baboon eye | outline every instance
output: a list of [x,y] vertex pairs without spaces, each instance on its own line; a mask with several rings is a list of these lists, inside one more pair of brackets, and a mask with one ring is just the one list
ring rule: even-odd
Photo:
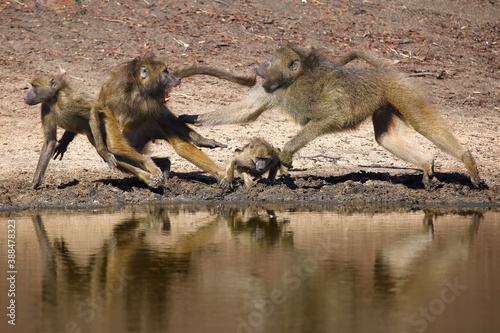
[[54,89],[58,88],[57,87],[57,83],[55,79],[51,79],[50,84],[51,82],[51,87]]
[[148,68],[146,66],[142,66],[140,72],[141,78],[144,79],[148,77],[149,73]]
[[299,63],[299,59],[295,59],[293,60],[289,63],[288,68],[292,71],[294,71],[298,69]]

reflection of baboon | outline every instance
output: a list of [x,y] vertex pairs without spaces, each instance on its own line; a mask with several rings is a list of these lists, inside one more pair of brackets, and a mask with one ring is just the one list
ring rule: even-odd
[[234,177],[234,168],[243,176],[246,187],[249,188],[253,186],[253,181],[252,177],[259,177],[269,171],[268,180],[273,183],[280,165],[279,156],[279,150],[274,148],[271,144],[260,138],[254,139],[247,145],[241,149],[237,149],[233,157],[227,161],[225,176],[222,182],[229,186],[231,185]]
[[[143,156],[130,147],[120,131],[113,116],[109,110],[100,107],[94,99],[84,92],[69,85],[63,76],[38,76],[31,81],[32,87],[24,100],[28,104],[33,106],[42,102],[41,113],[44,136],[44,143],[35,174],[31,187],[35,188],[40,185],[51,157],[56,149],[56,138],[58,126],[74,133],[83,133],[96,148],[101,157],[112,167],[116,167],[134,174],[151,186],[155,185],[163,179],[161,171],[150,159]],[[101,117],[107,118],[105,123],[100,121]],[[132,165],[128,162],[134,162],[138,167]],[[65,149],[57,153],[64,154]],[[144,167],[147,171],[143,170],[139,167]],[[121,161],[124,157],[127,162]]]
[[420,167],[424,170],[423,181],[427,186],[433,173],[433,157],[420,149],[405,132],[410,126],[430,140],[445,152],[450,154],[464,163],[470,175],[473,185],[478,186],[480,182],[475,161],[468,149],[457,140],[450,128],[431,106],[390,66],[380,65],[376,58],[367,61],[378,68],[360,70],[340,65],[353,59],[346,58],[338,64],[330,61],[316,51],[308,52],[292,46],[278,48],[275,56],[267,62],[255,67],[257,74],[265,79],[262,86],[253,91],[245,100],[233,106],[198,116],[184,116],[183,121],[207,125],[231,124],[253,121],[268,108],[281,107],[296,121],[303,126],[302,130],[286,144],[280,155],[281,162],[287,167],[291,166],[293,154],[320,135],[355,128],[368,117],[372,117],[377,142],[396,156]]

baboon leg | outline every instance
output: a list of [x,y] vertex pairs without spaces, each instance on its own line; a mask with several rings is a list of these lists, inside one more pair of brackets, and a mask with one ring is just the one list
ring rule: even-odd
[[54,152],[55,148],[57,142],[55,138],[51,139],[45,141],[43,145],[42,151],[39,159],[34,177],[31,186],[32,189],[36,189],[43,181],[45,172],[47,168],[49,162]]
[[460,143],[453,133],[451,128],[447,124],[429,104],[417,93],[412,89],[406,86],[396,86],[397,90],[389,93],[389,101],[394,107],[400,111],[414,129],[439,147],[443,151],[464,163],[469,173],[472,182],[474,186],[479,186],[480,182],[476,163],[467,147]]
[[423,182],[426,187],[430,184],[430,179],[433,175],[433,156],[426,153],[419,148],[414,140],[405,133],[409,128],[403,116],[395,109],[391,105],[384,109],[377,111],[372,118],[376,141],[383,147],[396,156],[406,161],[423,169]]
[[153,180],[147,182],[148,185],[152,184],[154,188],[159,184],[164,182],[164,175],[162,171],[153,161],[150,157],[141,154],[131,147],[125,138],[123,133],[119,130],[119,126],[114,116],[106,113],[105,127],[107,136],[106,137],[108,149],[113,154],[118,156],[122,159],[121,167],[131,172],[139,178],[143,179],[142,173],[136,174],[137,167],[127,168],[124,164],[123,160],[127,159],[137,163],[143,169],[151,174],[151,179]]
[[53,159],[56,160],[59,156],[59,160],[63,160],[62,159],[64,155],[67,150],[68,145],[73,141],[75,136],[76,136],[76,133],[69,131],[65,131],[62,136],[54,150],[54,155]]
[[152,157],[153,162],[162,170],[164,177],[166,183],[168,179],[169,178],[170,172],[171,163],[169,158],[166,158]]
[[201,169],[209,173],[215,177],[219,181],[224,177],[225,171],[200,150],[188,142],[187,142],[176,136],[171,136],[166,138],[170,143],[178,155],[183,158],[189,161]]
[[32,189],[36,189],[42,182],[44,178],[45,173],[49,163],[52,157],[56,146],[57,140],[57,124],[56,117],[55,113],[50,113],[50,108],[43,104],[42,105],[42,121],[44,137],[44,142],[35,173],[31,186]]
[[156,177],[150,173],[144,170],[129,163],[118,159],[117,162],[117,168],[122,171],[132,174],[148,185],[148,187],[155,188],[164,183],[163,178],[160,180]]
[[[91,133],[86,133],[88,138],[92,142],[96,149],[98,153],[104,160],[112,169],[116,168],[117,162],[115,157],[108,149],[104,143],[103,136],[101,130],[101,124],[99,112],[98,108],[93,107],[90,112],[89,122]],[[106,126],[104,123],[103,130]],[[106,121],[106,119],[103,120]],[[93,139],[90,138],[93,137]]]

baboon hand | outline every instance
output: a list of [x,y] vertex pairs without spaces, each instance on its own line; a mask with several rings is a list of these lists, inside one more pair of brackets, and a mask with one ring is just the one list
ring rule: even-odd
[[225,177],[221,179],[219,183],[220,186],[225,189],[233,189],[233,185],[232,182],[228,182],[228,181],[227,177]]
[[289,172],[287,170],[292,168],[292,160],[291,156],[290,156],[284,152],[281,152],[279,157],[281,162],[281,171]]
[[219,147],[224,148],[228,147],[227,146],[227,145],[211,139],[205,138],[201,136],[197,133],[193,131],[193,132],[190,133],[190,138],[191,136],[192,143],[199,147],[211,148],[211,149]]
[[113,170],[117,168],[117,161],[116,157],[111,153],[109,152],[105,154],[105,160],[109,167]]
[[222,148],[227,148],[227,145],[214,140],[207,139],[206,144],[201,144],[199,145],[200,147],[213,148],[211,149],[219,147]]
[[56,160],[59,156],[59,160],[63,160],[62,159],[64,155],[67,150],[68,145],[65,143],[63,143],[59,142],[59,143],[55,148],[53,155],[53,160]]
[[196,124],[198,124],[198,119],[199,115],[191,115],[183,114],[178,117],[179,119],[180,120],[185,123]]

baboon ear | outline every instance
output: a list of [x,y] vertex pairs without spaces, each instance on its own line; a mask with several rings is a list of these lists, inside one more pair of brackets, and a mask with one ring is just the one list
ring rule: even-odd
[[128,66],[128,73],[131,79],[135,80],[135,71],[138,64],[141,60],[141,58],[140,57],[136,57],[131,61],[130,62]]
[[52,90],[53,89],[57,89],[57,82],[53,77],[50,82]]
[[299,59],[295,59],[293,60],[289,63],[288,68],[292,71],[294,71],[298,69],[300,62],[300,60]]

